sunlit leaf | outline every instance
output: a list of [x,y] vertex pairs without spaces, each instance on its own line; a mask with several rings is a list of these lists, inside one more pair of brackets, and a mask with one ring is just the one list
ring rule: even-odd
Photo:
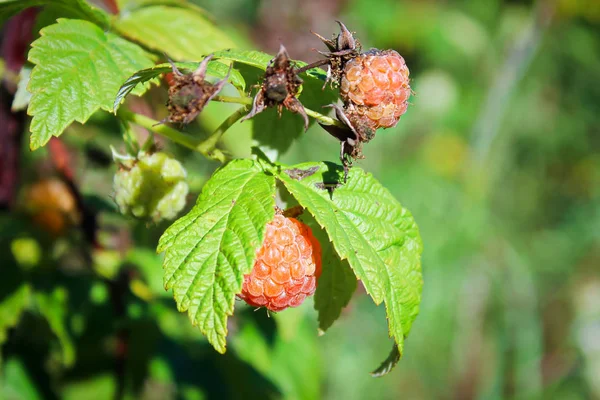
[[166,53],[170,57],[176,60],[199,60],[209,53],[226,48],[234,47],[235,43],[224,33],[197,10],[177,7],[157,5],[145,7],[123,14],[115,22],[116,29],[127,38],[136,41],[153,50]]
[[262,244],[266,224],[274,218],[275,194],[275,179],[266,174],[257,163],[251,160],[234,160],[216,172],[206,184],[193,209],[186,215],[175,222],[161,237],[157,251],[165,252],[164,267],[164,288],[172,289],[179,311],[187,311],[193,324],[198,326],[215,348],[222,353],[226,351],[227,317],[233,313],[235,295],[241,291],[244,275],[252,270],[256,249]]
[[[390,336],[394,338],[398,347],[398,353],[402,354],[403,344],[418,313],[421,299],[422,279],[420,260],[422,245],[418,229],[412,215],[371,175],[356,167],[352,168],[346,184],[341,184],[342,169],[332,164],[320,163],[307,163],[292,167],[296,170],[311,171],[300,179],[298,173],[292,174],[289,169],[281,169],[278,177],[296,200],[312,214],[317,222],[325,229],[337,253],[342,260],[347,260],[356,275],[362,282],[377,305],[385,301]],[[391,368],[384,368],[388,372]]]
[[[60,19],[58,23],[44,28],[39,39],[32,43],[32,48],[29,53],[29,61],[35,64],[30,79],[28,89],[32,96],[27,112],[33,117],[30,128],[31,133],[30,148],[34,150],[46,144],[52,136],[59,136],[74,120],[83,123],[100,108],[111,112],[121,82],[138,70],[149,67],[153,64],[148,54],[139,47],[111,33],[107,33],[92,23],[85,21]],[[140,86],[135,94],[141,94],[146,88]]]

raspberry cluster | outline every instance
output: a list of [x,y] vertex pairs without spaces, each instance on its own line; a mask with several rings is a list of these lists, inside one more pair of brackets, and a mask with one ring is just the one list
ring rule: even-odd
[[289,307],[296,307],[302,304],[306,298],[314,293],[321,270],[321,247],[308,226],[294,218],[287,218],[282,215],[276,215],[273,221],[267,225],[265,237],[262,247],[258,250],[253,269],[250,274],[245,275],[242,291],[238,296],[248,304],[255,307],[265,307],[271,311],[281,311]]

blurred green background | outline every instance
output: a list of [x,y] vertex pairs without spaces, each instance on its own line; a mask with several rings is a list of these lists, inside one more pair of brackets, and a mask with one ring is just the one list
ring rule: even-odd
[[[594,0],[521,1],[479,0],[449,1],[348,0],[196,0],[240,45],[274,53],[283,41],[293,58],[312,62],[320,57],[311,48],[322,48],[310,29],[327,37],[338,29],[334,21],[340,18],[359,38],[364,48],[394,48],[403,55],[411,72],[412,105],[395,128],[382,131],[364,148],[366,158],[357,164],[374,174],[415,216],[424,242],[423,267],[425,283],[421,311],[406,342],[404,356],[393,373],[376,380],[367,374],[386,356],[390,346],[383,307],[376,307],[360,287],[343,315],[325,335],[318,337],[312,302],[270,318],[240,304],[230,323],[229,351],[219,356],[176,308],[171,296],[162,289],[161,258],[153,253],[157,240],[168,224],[150,225],[118,216],[110,197],[114,167],[107,157],[109,144],[121,146],[119,127],[108,114],[97,114],[88,126],[73,126],[62,138],[74,165],[83,201],[98,209],[99,248],[84,247],[86,229],[69,229],[70,221],[30,211],[37,196],[47,200],[45,189],[32,186],[50,178],[58,168],[47,148],[29,154],[24,139],[20,162],[18,202],[0,213],[0,286],[3,395],[9,399],[63,398],[104,399],[121,390],[126,398],[157,399],[241,398],[352,399],[600,399],[600,1]],[[337,160],[339,144],[319,127],[313,127],[281,154],[282,161]],[[167,142],[163,146],[183,161],[190,177],[190,204],[216,166]],[[251,130],[240,123],[225,135],[223,144],[233,155],[247,155]],[[197,130],[208,132],[222,121],[231,105],[211,104],[201,116]],[[24,298],[34,304],[10,332],[4,329]],[[138,107],[162,103],[164,87],[152,91]],[[86,221],[62,198],[60,211],[75,221]]]

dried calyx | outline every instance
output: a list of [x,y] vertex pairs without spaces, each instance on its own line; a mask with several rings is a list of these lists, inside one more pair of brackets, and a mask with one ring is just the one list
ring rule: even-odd
[[319,52],[328,58],[304,68],[320,65],[328,65],[328,80],[340,87],[340,95],[343,102],[343,107],[333,104],[328,106],[335,109],[338,120],[344,124],[344,128],[331,125],[320,125],[326,130],[341,141],[340,157],[344,166],[346,177],[354,159],[363,158],[362,145],[373,138],[377,129],[394,127],[406,110],[411,92],[409,82],[409,71],[402,56],[393,50],[384,50],[372,49],[364,53],[360,53],[360,45],[343,23],[338,21],[341,31],[334,39],[328,40],[316,34],[328,48],[330,52]]
[[199,66],[193,73],[187,74],[181,73],[175,65],[171,62],[173,73],[174,83],[169,89],[169,99],[167,105],[169,116],[163,122],[187,124],[196,118],[210,100],[214,98],[221,90],[229,78],[229,72],[224,79],[213,84],[205,80],[208,64],[213,55],[209,55],[201,62]]
[[322,40],[330,52],[317,51],[321,54],[328,58],[307,67],[311,68],[318,65],[327,65],[327,82],[338,85],[342,76],[345,64],[360,54],[361,47],[359,42],[341,21],[336,21],[340,27],[340,33],[331,39],[326,39],[322,36],[314,32],[311,32]]
[[296,97],[303,81],[298,75],[294,67],[284,46],[282,44],[278,53],[274,59],[267,66],[263,82],[253,101],[253,106],[249,114],[244,117],[242,121],[246,120],[258,114],[269,107],[277,107],[280,116],[283,108],[284,107],[294,113],[300,114],[304,120],[304,124],[305,130],[308,129],[309,120],[302,104]]

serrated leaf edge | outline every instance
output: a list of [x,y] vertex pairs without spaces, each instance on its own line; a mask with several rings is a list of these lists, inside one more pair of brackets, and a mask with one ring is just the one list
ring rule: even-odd
[[[173,296],[176,302],[178,311],[182,312],[186,312],[193,326],[198,326],[201,332],[209,341],[218,352],[222,354],[226,353],[226,338],[228,334],[227,324],[224,325],[224,334],[220,334],[215,330],[216,339],[209,334],[208,330],[195,321],[195,316],[191,315],[190,307],[181,305],[181,301],[177,301],[173,290]],[[167,255],[173,242],[182,233],[193,224],[201,217],[202,212],[190,222],[177,228],[178,232],[167,237],[165,235],[173,226],[166,230],[159,240],[156,253],[165,252],[165,260],[167,260]],[[249,273],[256,257],[256,250],[261,247],[265,236],[265,227],[262,231],[258,230],[258,241],[255,247],[250,260],[248,271],[242,271],[242,274]],[[166,290],[172,289],[175,285],[175,281],[171,281],[173,273],[170,278],[164,277],[164,286]],[[274,215],[275,195],[275,180],[273,179],[270,185],[272,189],[273,210]],[[229,316],[233,316],[234,308],[232,305],[231,309],[225,309],[225,321]],[[242,282],[239,282],[239,288],[235,290],[235,294],[241,293]],[[230,210],[225,214],[228,219],[235,204],[232,204]],[[265,172],[261,167],[258,172]],[[218,170],[221,170],[227,166],[223,166]],[[191,251],[199,245],[197,243]],[[163,261],[163,269],[166,267]],[[246,184],[252,179],[251,177]],[[238,160],[241,161],[248,161],[246,160]],[[257,167],[260,164],[256,163]],[[253,176],[257,175],[254,172]],[[219,248],[218,253],[221,253]],[[222,338],[222,343],[221,343],[220,338]],[[239,175],[235,177],[240,178]],[[204,298],[209,294],[207,293]],[[226,199],[228,196],[224,196]],[[205,209],[203,213],[207,211]],[[215,224],[219,222],[218,220]]]

